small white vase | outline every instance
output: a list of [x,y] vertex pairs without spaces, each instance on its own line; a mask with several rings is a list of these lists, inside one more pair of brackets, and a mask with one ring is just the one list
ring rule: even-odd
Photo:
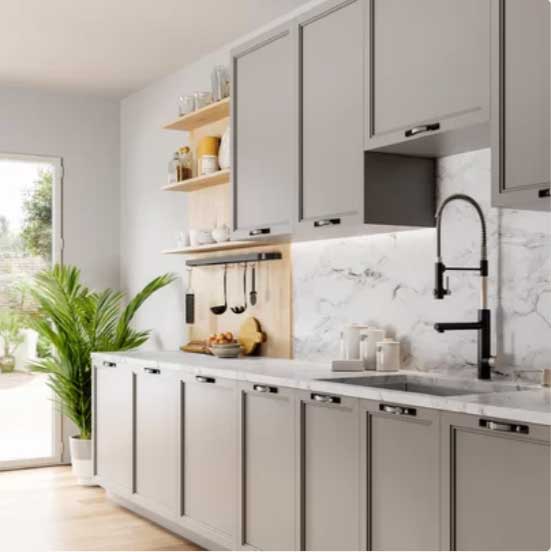
[[219,165],[222,170],[230,168],[231,162],[231,143],[230,145],[231,137],[231,131],[229,126],[224,133],[221,142],[218,154],[218,161]]
[[70,439],[70,449],[73,474],[77,477],[79,484],[85,486],[92,486],[96,485],[93,475],[92,448],[92,444],[91,440],[85,439],[80,439],[79,436],[72,436]]

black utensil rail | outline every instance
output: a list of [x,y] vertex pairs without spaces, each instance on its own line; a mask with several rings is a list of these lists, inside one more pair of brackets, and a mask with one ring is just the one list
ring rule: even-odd
[[244,263],[251,263],[272,261],[281,260],[282,256],[281,252],[259,252],[255,253],[248,253],[204,258],[192,259],[186,260],[186,265],[190,267],[197,267],[221,265],[226,265]]

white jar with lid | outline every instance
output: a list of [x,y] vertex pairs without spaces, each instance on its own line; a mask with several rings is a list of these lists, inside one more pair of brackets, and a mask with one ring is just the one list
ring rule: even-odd
[[400,368],[401,363],[400,354],[400,342],[396,341],[391,338],[386,338],[382,341],[377,343],[377,371],[385,371],[383,372],[398,371]]

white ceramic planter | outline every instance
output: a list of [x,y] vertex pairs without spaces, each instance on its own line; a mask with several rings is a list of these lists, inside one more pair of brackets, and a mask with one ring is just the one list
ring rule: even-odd
[[70,439],[70,448],[73,474],[78,478],[78,483],[85,486],[91,486],[95,485],[93,476],[92,455],[92,444],[91,440],[81,439],[77,436],[72,436]]

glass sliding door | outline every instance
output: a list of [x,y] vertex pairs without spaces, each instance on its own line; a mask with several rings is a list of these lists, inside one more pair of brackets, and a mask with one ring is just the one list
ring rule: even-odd
[[0,154],[0,470],[54,464],[61,462],[62,446],[61,419],[52,392],[48,386],[46,375],[32,372],[29,365],[32,360],[50,354],[48,344],[43,342],[30,327],[30,320],[41,315],[26,289],[36,273],[62,261],[61,214],[61,192],[62,164],[60,159],[37,156]]

